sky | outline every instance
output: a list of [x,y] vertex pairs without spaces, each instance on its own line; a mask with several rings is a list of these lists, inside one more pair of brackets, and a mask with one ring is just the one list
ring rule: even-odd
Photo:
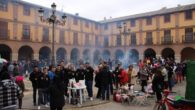
[[74,14],[79,13],[79,16],[90,19],[98,21],[103,20],[105,16],[107,19],[114,18],[131,15],[146,12],[158,10],[164,7],[170,8],[171,7],[176,7],[179,3],[180,5],[193,4],[191,3],[195,4],[195,0],[22,0],[25,1],[30,2],[36,4],[46,7],[50,7],[53,2],[55,2],[57,6],[57,10],[63,11],[67,13]]

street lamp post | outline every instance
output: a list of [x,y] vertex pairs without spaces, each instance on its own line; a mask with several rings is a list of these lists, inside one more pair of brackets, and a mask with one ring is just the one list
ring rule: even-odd
[[129,29],[127,29],[127,25],[126,22],[122,22],[124,23],[117,28],[119,28],[120,36],[122,36],[123,34],[124,38],[124,42],[125,52],[126,50],[127,43],[126,45],[127,36],[130,35],[131,30]]
[[41,22],[43,22],[47,23],[52,24],[52,58],[51,62],[54,66],[55,64],[55,52],[54,54],[55,50],[55,46],[54,48],[55,44],[54,46],[55,42],[54,40],[55,34],[54,30],[55,26],[55,25],[59,25],[64,26],[66,22],[66,16],[64,13],[61,17],[61,20],[57,19],[56,12],[56,5],[54,2],[51,6],[52,10],[52,13],[48,18],[44,18],[43,16],[44,14],[44,10],[45,9],[41,8],[38,10],[39,14],[39,15]]

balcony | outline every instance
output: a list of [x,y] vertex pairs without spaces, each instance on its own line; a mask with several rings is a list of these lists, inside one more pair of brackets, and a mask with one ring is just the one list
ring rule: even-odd
[[171,36],[165,36],[161,38],[161,44],[166,45],[172,44],[173,42],[173,37]]
[[22,32],[22,40],[26,41],[30,41],[31,40],[31,36],[30,38],[31,34],[30,32]]
[[182,38],[183,42],[184,43],[195,43],[195,34],[193,37],[193,34],[187,34],[182,36],[183,40]]
[[10,38],[10,31],[8,30],[0,30],[0,39],[2,40],[6,40]]
[[42,42],[46,43],[50,43],[49,36],[43,36]]
[[145,45],[152,45],[153,43],[153,39],[151,38],[146,38],[145,41]]
[[131,39],[131,45],[136,45],[136,39]]

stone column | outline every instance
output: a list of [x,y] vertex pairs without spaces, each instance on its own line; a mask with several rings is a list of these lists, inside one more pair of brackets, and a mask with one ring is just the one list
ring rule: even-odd
[[139,54],[139,59],[142,60],[144,59],[144,55],[143,54]]
[[71,60],[71,53],[67,53],[66,56],[68,64]]
[[157,58],[161,57],[161,55],[159,54],[157,54],[156,57]]
[[34,56],[34,60],[40,61],[39,60],[39,53],[35,53]]
[[12,61],[18,61],[18,53],[12,53]]
[[178,63],[180,63],[181,59],[181,55],[180,54],[176,54],[175,57],[175,61]]

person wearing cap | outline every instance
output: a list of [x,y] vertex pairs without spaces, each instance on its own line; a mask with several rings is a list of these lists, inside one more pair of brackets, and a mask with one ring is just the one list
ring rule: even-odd
[[91,101],[93,100],[93,75],[94,69],[90,66],[88,62],[85,64],[86,68],[85,71],[86,69],[85,76],[85,82],[87,89],[88,95]]

